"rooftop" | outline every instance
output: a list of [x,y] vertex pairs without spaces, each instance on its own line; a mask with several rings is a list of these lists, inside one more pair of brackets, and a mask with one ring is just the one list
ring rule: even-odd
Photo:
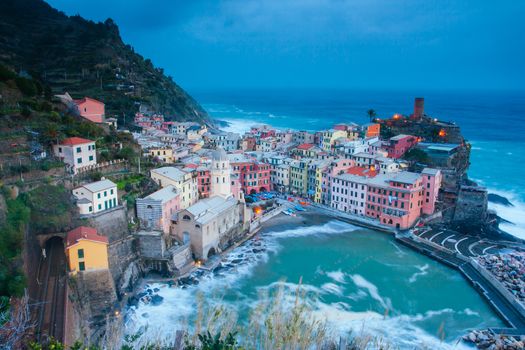
[[69,247],[76,244],[80,240],[88,240],[108,244],[109,242],[107,237],[99,235],[96,229],[94,228],[84,226],[80,226],[68,232],[66,236],[66,245],[69,249]]
[[90,140],[78,137],[72,137],[64,139],[62,142],[61,142],[58,144],[72,146],[77,145],[90,143],[94,143],[95,141]]
[[116,184],[111,181],[107,179],[106,179],[95,182],[94,182],[81,186],[94,193],[98,192],[115,187],[116,187]]
[[297,146],[297,149],[304,150],[308,150],[315,146],[314,145],[309,143],[305,143],[303,144],[299,144],[301,145]]
[[187,208],[187,211],[191,213],[195,217],[195,221],[201,224],[204,224],[217,217],[221,213],[227,210],[233,206],[237,204],[237,200],[232,197],[226,199],[222,197],[218,196],[213,197],[209,198],[198,201],[197,203]]
[[151,170],[151,173],[155,173],[161,175],[162,175],[176,181],[183,181],[186,174],[187,173],[178,168],[172,167],[162,167],[155,169]]
[[179,195],[179,193],[174,186],[170,185],[169,185],[145,197],[144,199],[148,199],[159,200],[163,203],[164,203],[171,200],[177,196]]

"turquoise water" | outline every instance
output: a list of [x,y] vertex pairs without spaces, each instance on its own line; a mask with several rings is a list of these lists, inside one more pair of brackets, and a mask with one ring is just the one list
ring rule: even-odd
[[203,277],[200,284],[186,289],[161,287],[159,294],[165,298],[162,306],[139,305],[138,309],[130,311],[129,331],[146,330],[145,338],[169,337],[174,334],[173,330],[188,325],[195,316],[197,304],[196,295],[201,292],[210,304],[221,303],[236,311],[241,322],[245,322],[261,292],[282,288],[292,300],[300,282],[315,317],[326,320],[334,333],[343,335],[350,331],[384,337],[403,350],[426,346],[431,349],[460,348],[466,346],[455,342],[469,329],[503,325],[484,301],[457,272],[397,244],[390,235],[360,228],[337,221],[311,217],[306,225],[300,218],[294,222],[263,229],[259,240],[266,249],[264,253],[254,254],[250,245],[236,249],[225,260],[242,260],[236,267],[217,276],[210,275]]
[[387,118],[396,113],[411,114],[413,106],[413,99],[416,95],[425,97],[425,112],[436,118],[456,122],[461,128],[464,135],[473,145],[469,176],[488,188],[490,192],[501,194],[506,197],[515,205],[511,208],[490,204],[491,208],[496,210],[500,216],[515,224],[503,224],[502,228],[518,237],[525,238],[525,177],[521,170],[521,164],[525,164],[525,138],[522,133],[525,128],[525,92],[451,92],[421,91],[364,91],[342,90],[223,90],[221,91],[198,91],[192,92],[214,118],[231,121],[230,131],[243,132],[255,123],[267,123],[279,128],[318,130],[328,128],[337,123],[353,121],[359,123],[367,122],[366,111],[371,108],[375,109],[381,118]]

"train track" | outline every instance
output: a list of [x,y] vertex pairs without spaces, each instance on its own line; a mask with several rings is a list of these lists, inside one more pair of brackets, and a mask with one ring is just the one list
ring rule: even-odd
[[41,285],[39,302],[40,308],[38,314],[37,341],[44,341],[52,337],[57,340],[63,341],[64,337],[64,318],[66,290],[66,280],[65,259],[62,240],[57,239],[52,239],[47,242],[46,247],[47,254],[46,258],[41,261],[39,275]]

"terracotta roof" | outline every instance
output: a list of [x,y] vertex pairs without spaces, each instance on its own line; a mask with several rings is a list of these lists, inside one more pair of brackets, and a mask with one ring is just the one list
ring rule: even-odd
[[368,168],[364,167],[354,166],[355,167],[348,168],[347,171],[348,174],[366,177],[374,177],[377,175],[377,171],[376,170],[372,170]]
[[300,145],[296,148],[302,150],[308,150],[315,146],[313,144],[305,143]]
[[71,137],[63,140],[60,144],[63,145],[70,145],[70,146],[89,143],[95,142],[94,141],[78,137]]
[[66,246],[69,247],[77,243],[81,239],[94,241],[107,244],[109,242],[107,237],[99,235],[96,229],[94,228],[84,226],[80,226],[68,232],[66,238]]
[[196,169],[199,167],[197,164],[189,163],[188,165],[187,163],[185,167],[187,168]]

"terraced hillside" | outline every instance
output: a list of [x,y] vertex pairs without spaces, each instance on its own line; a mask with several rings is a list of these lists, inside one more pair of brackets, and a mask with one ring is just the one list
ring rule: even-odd
[[103,23],[95,23],[76,16],[69,17],[54,9],[42,0],[3,0],[0,5],[0,61],[18,72],[26,73],[42,81],[51,87],[52,93],[62,93],[67,90],[73,97],[90,96],[105,101],[107,115],[119,117],[119,122],[129,122],[139,103],[144,102],[150,104],[155,110],[164,113],[170,120],[192,120],[204,122],[208,121],[208,115],[200,105],[159,68],[155,68],[149,59],[145,59],[122,41],[117,26],[110,18]]

